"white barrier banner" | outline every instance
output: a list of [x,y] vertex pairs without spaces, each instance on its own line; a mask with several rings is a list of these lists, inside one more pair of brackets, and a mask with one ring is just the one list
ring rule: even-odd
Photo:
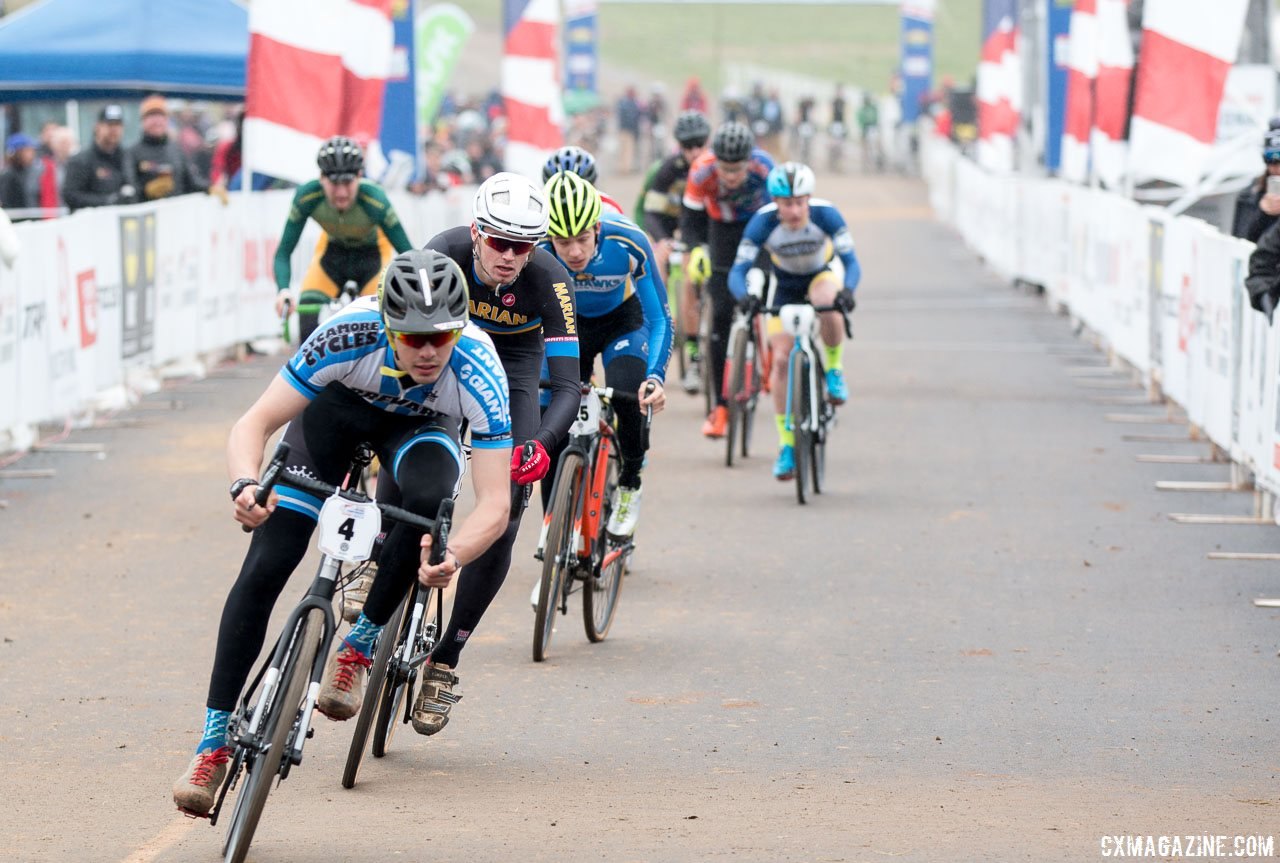
[[21,403],[18,394],[18,354],[22,320],[18,289],[18,279],[15,271],[0,264],[0,431],[19,425]]
[[1234,362],[1232,341],[1233,304],[1242,285],[1233,281],[1233,275],[1238,275],[1238,265],[1234,260],[1235,240],[1220,233],[1203,223],[1193,222],[1198,250],[1192,276],[1192,295],[1184,300],[1190,307],[1180,307],[1180,332],[1186,343],[1188,387],[1184,403],[1189,420],[1205,431],[1209,439],[1226,451],[1231,449],[1232,402]]
[[159,365],[196,354],[200,330],[199,285],[202,258],[207,252],[205,221],[210,211],[205,201],[197,196],[185,196],[158,203],[155,238],[156,284],[155,335],[153,362]]

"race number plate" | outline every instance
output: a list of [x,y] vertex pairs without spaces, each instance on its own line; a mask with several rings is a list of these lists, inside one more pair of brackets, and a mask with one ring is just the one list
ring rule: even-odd
[[381,513],[373,502],[354,502],[334,496],[326,500],[320,512],[319,524],[320,534],[319,548],[324,554],[348,562],[360,562],[368,559],[381,528]]
[[576,419],[570,428],[569,435],[590,435],[598,432],[601,407],[600,398],[593,389],[582,396],[578,413]]

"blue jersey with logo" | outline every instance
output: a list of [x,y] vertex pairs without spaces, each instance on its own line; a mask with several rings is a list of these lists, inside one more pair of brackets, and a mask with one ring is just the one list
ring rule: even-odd
[[823,271],[833,257],[840,257],[844,270],[844,287],[850,291],[856,289],[861,274],[852,239],[844,220],[833,204],[813,197],[810,201],[808,221],[798,229],[787,228],[780,220],[776,203],[770,203],[754,214],[745,228],[729,278],[729,287],[735,298],[742,299],[747,293],[746,275],[762,248],[768,252],[777,272],[780,283],[791,277],[809,278]]
[[[634,222],[619,214],[603,213],[596,251],[582,272],[571,272],[579,328],[591,327],[591,319],[604,317],[635,298],[640,304],[648,337],[647,374],[663,381],[669,357],[672,337],[672,327],[665,286],[655,268],[652,247],[646,235]],[[544,244],[554,255],[554,247],[548,239]]]
[[510,447],[512,436],[507,378],[490,337],[470,323],[455,344],[447,365],[433,384],[416,384],[408,374],[399,370],[380,315],[376,297],[364,297],[353,302],[318,328],[280,371],[285,380],[308,399],[313,399],[331,382],[341,382],[375,408],[402,415],[447,416],[468,420],[474,448]]

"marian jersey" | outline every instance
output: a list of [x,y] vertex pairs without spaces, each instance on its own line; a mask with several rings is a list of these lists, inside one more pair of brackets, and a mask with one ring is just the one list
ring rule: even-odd
[[833,257],[840,257],[844,270],[844,287],[851,291],[856,288],[860,277],[860,268],[849,231],[839,211],[829,201],[811,198],[809,220],[798,229],[787,228],[780,220],[776,204],[771,203],[759,210],[747,224],[729,278],[730,290],[738,299],[746,295],[746,273],[753,265],[761,249],[766,251],[780,275],[811,276],[823,271]]
[[365,297],[354,301],[316,330],[281,371],[283,378],[308,399],[314,399],[329,383],[340,382],[375,408],[402,415],[457,417],[469,421],[473,446],[480,448],[510,447],[512,441],[508,386],[503,368],[489,336],[469,324],[454,347],[448,363],[434,384],[416,384],[408,374],[399,371],[378,310],[377,297]]

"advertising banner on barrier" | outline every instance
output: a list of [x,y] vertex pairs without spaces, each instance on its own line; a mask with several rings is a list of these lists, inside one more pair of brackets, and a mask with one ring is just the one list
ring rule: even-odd
[[156,305],[156,214],[153,209],[132,208],[121,213],[119,226],[121,267],[122,357],[127,363],[134,361],[139,364],[147,362],[153,348]]
[[14,269],[0,265],[0,433],[19,424],[18,371],[18,347],[21,322],[17,275]]
[[155,254],[156,264],[153,363],[160,365],[184,357],[196,356],[199,340],[199,289],[200,259],[203,254],[202,214],[207,210],[196,196],[185,196],[163,202],[162,217],[157,220],[155,235]]
[[1192,276],[1194,292],[1190,309],[1180,309],[1181,323],[1180,329],[1187,347],[1188,392],[1185,404],[1189,419],[1206,432],[1208,438],[1227,452],[1231,447],[1233,347],[1231,341],[1233,306],[1240,286],[1232,282],[1230,276],[1236,265],[1233,259],[1235,240],[1220,233],[1203,223],[1192,223],[1198,234],[1198,254]]

